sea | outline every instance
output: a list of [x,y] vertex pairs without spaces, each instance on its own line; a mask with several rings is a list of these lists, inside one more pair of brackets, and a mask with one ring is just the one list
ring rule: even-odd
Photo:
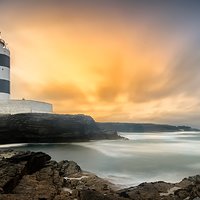
[[125,187],[135,186],[143,182],[163,181],[170,182],[176,182],[180,181],[185,177],[192,176],[200,173],[200,132],[167,132],[145,133],[129,133],[119,132],[118,134],[129,139],[130,140],[107,140],[73,143],[63,143],[51,144],[47,143],[33,144],[14,144],[0,145],[0,149],[9,148],[19,150],[40,151],[45,152],[51,156],[53,160],[59,161],[64,160],[72,160],[78,163],[82,169],[96,174],[99,176],[108,180],[122,188]]

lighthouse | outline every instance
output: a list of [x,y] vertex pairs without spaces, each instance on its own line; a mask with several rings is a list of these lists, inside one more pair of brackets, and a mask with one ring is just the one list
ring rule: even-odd
[[[52,104],[45,102],[38,101],[34,100],[25,100],[23,97],[22,100],[14,99],[10,99],[10,52],[5,41],[1,37],[1,31],[0,33],[0,115],[5,114],[29,113],[51,113],[53,112],[53,108]],[[23,88],[20,89],[23,91]]]
[[0,36],[0,100],[9,100],[10,98],[10,52],[8,48],[7,47],[6,42],[1,38],[1,34]]

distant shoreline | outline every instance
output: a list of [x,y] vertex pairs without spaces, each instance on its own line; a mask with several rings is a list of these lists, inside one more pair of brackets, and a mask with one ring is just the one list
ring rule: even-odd
[[118,132],[166,132],[189,131],[200,131],[197,129],[195,129],[188,126],[177,126],[156,124],[152,124],[124,123],[115,123],[109,122],[105,123],[101,122],[96,122],[92,117],[85,115],[54,114],[40,113],[20,113],[22,114],[8,115],[0,115],[0,144],[25,143],[56,143],[79,142],[84,142],[94,140],[113,140],[124,139],[116,133]]
[[143,123],[131,123],[113,122],[97,122],[98,126],[102,129],[110,131],[125,132],[176,132],[196,131],[200,131],[199,129],[193,128],[189,126],[177,126],[165,124],[161,124]]

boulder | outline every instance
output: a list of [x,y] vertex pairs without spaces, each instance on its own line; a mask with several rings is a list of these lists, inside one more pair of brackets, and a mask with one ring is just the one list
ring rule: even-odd
[[58,165],[59,171],[61,176],[66,177],[74,174],[79,173],[82,171],[79,165],[73,161],[69,161],[65,160],[66,161],[62,161],[58,163]]

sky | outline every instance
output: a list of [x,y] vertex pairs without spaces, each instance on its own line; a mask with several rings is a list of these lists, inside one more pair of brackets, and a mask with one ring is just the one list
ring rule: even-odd
[[182,124],[200,128],[200,30],[200,0],[195,0],[83,0],[0,0],[0,30],[11,51],[11,95],[13,99],[31,99],[53,103],[55,113],[67,113],[74,114],[81,113],[92,116],[97,121],[142,122],[182,125]]

